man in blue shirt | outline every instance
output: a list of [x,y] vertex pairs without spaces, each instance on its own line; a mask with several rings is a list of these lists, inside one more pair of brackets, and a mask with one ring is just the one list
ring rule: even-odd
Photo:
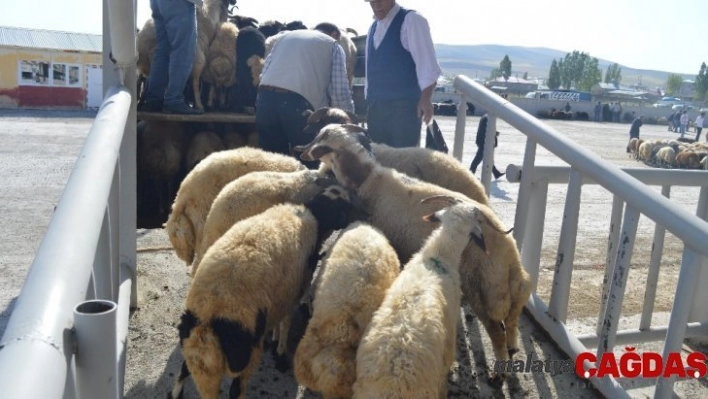
[[364,0],[370,3],[375,19],[368,33],[366,56],[366,86],[368,134],[374,142],[382,143],[395,147],[419,147],[421,134],[421,118],[427,125],[433,117],[432,92],[442,72],[437,60],[427,20],[417,12],[400,7],[394,0]]

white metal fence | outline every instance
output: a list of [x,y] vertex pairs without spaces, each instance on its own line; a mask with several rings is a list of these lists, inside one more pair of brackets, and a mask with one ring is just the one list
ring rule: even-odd
[[[467,77],[459,75],[455,80],[455,88],[464,97],[459,106],[453,153],[460,160],[464,141],[466,101],[473,102],[489,112],[486,143],[494,139],[497,118],[501,118],[527,136],[523,167],[510,170],[508,179],[520,182],[514,233],[524,266],[534,280],[538,281],[548,184],[567,184],[567,193],[551,295],[548,305],[534,292],[526,305],[532,316],[548,333],[560,348],[574,360],[580,353],[591,351],[599,355],[613,351],[616,344],[665,341],[663,352],[664,360],[671,352],[679,352],[685,337],[708,337],[708,290],[695,289],[708,283],[708,272],[706,266],[708,227],[708,171],[680,171],[631,169],[624,171],[603,161],[599,156],[578,146],[561,134]],[[611,225],[608,235],[608,249],[601,310],[595,334],[576,336],[565,327],[566,322],[581,199],[582,184],[599,184],[614,195]],[[637,329],[617,331],[640,213],[657,223],[653,242],[657,250],[652,254],[641,322]],[[685,246],[670,320],[667,326],[650,326],[665,230],[669,231],[684,242]],[[696,215],[691,215],[667,199],[671,186],[701,186]],[[589,379],[604,396],[614,398],[629,397],[618,381],[611,377]],[[570,167],[544,167],[535,165],[536,150],[539,144],[570,165]],[[489,193],[494,151],[494,146],[486,146],[481,181]],[[674,380],[659,377],[654,398],[671,398]],[[663,196],[650,189],[646,184],[661,185]],[[586,361],[586,368],[595,366]]]
[[135,157],[136,143],[135,62],[135,1],[104,0],[103,21],[104,99],[38,250],[0,343],[0,397],[12,399],[45,398],[122,398],[129,307],[136,304],[136,176]]

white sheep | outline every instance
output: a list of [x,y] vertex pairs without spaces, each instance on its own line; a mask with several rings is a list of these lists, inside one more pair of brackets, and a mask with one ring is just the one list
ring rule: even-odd
[[208,250],[193,280],[186,299],[186,308],[178,328],[184,362],[183,369],[172,392],[172,398],[180,397],[184,379],[191,373],[202,398],[215,399],[219,397],[222,376],[233,378],[229,398],[245,398],[248,380],[260,363],[265,333],[289,316],[303,294],[303,286],[311,277],[318,259],[318,249],[329,231],[344,227],[351,204],[344,189],[333,185],[303,205],[283,204],[272,207],[262,213],[237,223]]
[[[209,45],[206,55],[206,66],[203,72],[202,80],[206,83],[212,84],[209,91],[208,102],[209,107],[223,108],[226,104],[226,89],[231,87],[235,83],[236,65],[236,42],[239,31],[235,24],[228,22],[220,22],[215,29],[215,34]],[[216,106],[214,103],[216,97]]]
[[656,154],[658,161],[668,166],[673,166],[675,163],[676,153],[672,147],[668,146],[659,149]]
[[319,175],[316,171],[303,170],[289,173],[267,171],[250,173],[236,179],[225,185],[213,201],[203,227],[202,238],[196,245],[194,259],[192,263],[192,276],[196,272],[202,257],[211,245],[227,231],[234,223],[262,212],[274,205],[287,202],[297,204],[302,204],[308,199],[321,192],[327,185],[331,185],[334,181],[328,181]]
[[352,397],[352,386],[356,377],[356,353],[359,342],[375,311],[379,308],[386,292],[398,275],[400,267],[397,255],[383,234],[373,227],[357,221],[342,232],[327,254],[313,288],[314,296],[312,317],[294,355],[294,372],[298,383],[314,391],[321,392],[325,399]]
[[[411,178],[392,169],[383,167],[376,162],[370,150],[370,140],[365,134],[365,129],[355,125],[329,125],[323,128],[311,144],[297,147],[303,160],[319,159],[331,169],[340,184],[353,191],[367,215],[365,220],[381,230],[391,242],[402,262],[408,261],[420,248],[432,231],[432,226],[421,222],[421,217],[431,212],[430,206],[419,203],[422,199],[436,195],[443,195],[474,203],[486,216],[489,221],[483,225],[488,251],[482,251],[477,245],[470,245],[466,248],[460,270],[464,295],[490,336],[497,360],[505,361],[518,350],[518,319],[531,291],[530,277],[521,265],[520,258],[514,239],[501,229],[502,224],[494,212],[487,206],[456,192]],[[494,375],[495,380],[499,380],[502,375]]]
[[194,258],[194,248],[201,238],[203,225],[214,199],[226,184],[248,173],[256,171],[270,171],[291,172],[306,169],[304,165],[292,157],[264,151],[259,149],[247,147],[213,153],[203,160],[193,169],[189,173],[182,182],[175,198],[170,215],[164,226],[178,257],[190,265]]
[[[488,199],[484,187],[474,175],[466,167],[453,157],[444,153],[423,148],[394,148],[383,144],[371,143],[371,149],[378,163],[386,167],[392,168],[409,176],[461,193],[478,202],[488,205]],[[304,132],[314,138],[323,127],[329,124],[339,124],[356,123],[356,116],[346,111],[336,108],[324,107],[309,114]]]
[[429,222],[441,222],[441,226],[432,232],[422,247],[404,267],[401,273],[387,292],[381,307],[376,311],[360,343],[356,358],[356,381],[353,388],[353,398],[425,399],[446,397],[448,373],[455,356],[456,341],[461,299],[459,269],[463,252],[471,241],[484,248],[484,237],[481,226],[487,222],[485,213],[478,208],[478,203],[461,201],[452,197],[433,197],[423,201],[430,203],[444,202],[448,207],[424,218]]

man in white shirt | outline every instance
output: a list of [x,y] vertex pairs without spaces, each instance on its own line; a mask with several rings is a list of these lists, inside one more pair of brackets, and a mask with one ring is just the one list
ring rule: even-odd
[[696,132],[696,137],[695,141],[699,141],[702,130],[703,125],[705,116],[705,112],[701,112],[696,118],[694,124]]
[[364,0],[370,3],[375,20],[370,29],[367,40],[366,63],[366,88],[368,133],[373,141],[396,147],[420,147],[421,119],[428,125],[433,115],[432,94],[441,72],[436,56],[427,20],[417,12],[400,7],[394,0]]

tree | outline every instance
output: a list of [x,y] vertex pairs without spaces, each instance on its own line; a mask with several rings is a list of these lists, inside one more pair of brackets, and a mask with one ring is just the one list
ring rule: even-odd
[[503,59],[500,63],[499,68],[502,74],[502,76],[505,76],[505,79],[511,76],[512,70],[512,63],[508,56],[509,55],[505,55]]
[[554,90],[560,87],[561,83],[560,77],[561,77],[559,66],[558,64],[559,62],[554,59],[552,62],[549,72],[547,83],[547,85],[550,89]]
[[705,61],[701,65],[700,69],[695,81],[696,98],[701,101],[706,99],[706,95],[708,92],[708,74],[707,67]]
[[489,79],[492,80],[502,76],[502,72],[499,68],[495,68],[490,71],[490,75]]
[[683,82],[683,78],[680,74],[669,73],[666,84],[666,94],[671,96],[675,96],[679,94],[681,86]]
[[606,72],[604,80],[604,83],[611,83],[615,82],[620,83],[622,78],[621,73],[621,68],[618,63],[614,63],[609,66]]
[[579,90],[584,91],[590,91],[594,85],[602,81],[602,72],[599,66],[599,62],[597,58],[592,58],[587,62],[585,63],[584,68],[580,82],[577,86]]

